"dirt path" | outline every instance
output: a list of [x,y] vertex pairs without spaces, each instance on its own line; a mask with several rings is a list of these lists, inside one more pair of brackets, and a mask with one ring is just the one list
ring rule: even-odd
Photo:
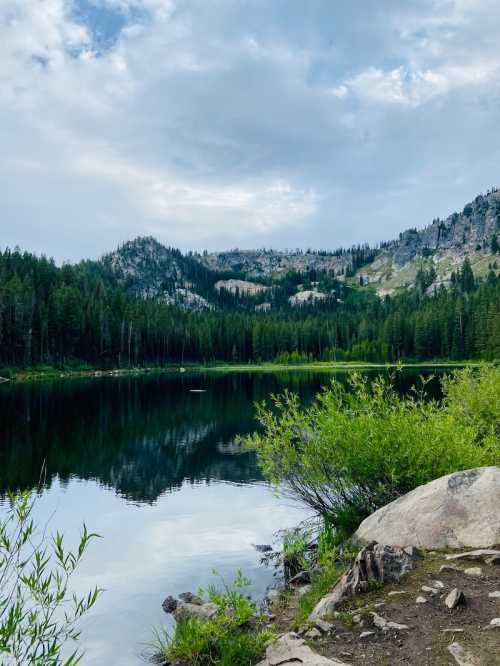
[[[401,665],[428,666],[500,666],[500,628],[487,628],[492,619],[500,617],[500,598],[490,597],[491,593],[500,592],[500,567],[478,562],[448,562],[442,553],[419,559],[415,570],[403,578],[399,585],[388,585],[379,590],[358,596],[343,605],[334,618],[328,618],[333,628],[309,643],[313,649],[324,656],[337,658],[349,664],[391,666]],[[466,602],[449,611],[445,604],[445,597],[455,588],[462,589]],[[385,620],[407,625],[408,629],[382,629],[379,625]],[[457,566],[461,571],[439,571],[442,564]],[[463,572],[472,567],[481,567],[481,575],[471,575]],[[449,652],[449,645],[456,643],[454,650],[456,657]],[[418,597],[425,599],[425,603],[415,603]],[[434,588],[436,592],[422,590],[423,587]]]

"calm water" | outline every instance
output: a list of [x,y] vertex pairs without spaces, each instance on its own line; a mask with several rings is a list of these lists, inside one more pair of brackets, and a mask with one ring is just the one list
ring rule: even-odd
[[[6,489],[36,488],[44,462],[47,476],[35,509],[40,522],[63,531],[70,541],[76,538],[82,521],[105,538],[93,543],[74,583],[81,592],[97,584],[107,590],[83,625],[84,665],[143,663],[143,654],[154,627],[168,626],[169,620],[160,608],[163,597],[204,586],[213,581],[211,573],[214,568],[229,581],[240,567],[253,581],[252,592],[258,597],[272,581],[272,573],[259,564],[259,556],[251,544],[272,542],[275,531],[298,523],[305,515],[302,510],[273,495],[262,480],[254,455],[235,446],[235,437],[256,429],[253,404],[287,387],[299,393],[306,403],[331,378],[328,374],[301,372],[277,374],[182,375],[134,378],[108,378],[0,387],[0,512]],[[400,380],[401,391],[413,383],[416,375],[406,373]]]

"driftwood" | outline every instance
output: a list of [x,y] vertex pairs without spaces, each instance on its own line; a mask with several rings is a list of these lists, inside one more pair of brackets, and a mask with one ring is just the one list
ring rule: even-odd
[[353,565],[339,580],[332,591],[318,602],[309,619],[314,620],[333,613],[343,600],[354,595],[368,591],[378,584],[399,582],[402,576],[413,569],[416,553],[415,549],[404,549],[397,546],[387,546],[372,542],[360,550]]

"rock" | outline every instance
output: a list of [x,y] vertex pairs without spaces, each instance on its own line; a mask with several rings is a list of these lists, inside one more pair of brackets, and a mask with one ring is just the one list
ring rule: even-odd
[[458,642],[454,642],[448,646],[448,650],[450,654],[454,657],[456,663],[460,666],[480,666],[480,661],[476,660],[472,654],[467,650],[465,650]]
[[265,544],[252,544],[254,549],[258,551],[259,552],[264,553],[271,552],[273,549],[271,545]]
[[185,592],[180,594],[178,598],[185,602],[201,606],[203,604],[203,600],[200,597],[189,592]]
[[446,559],[453,561],[466,559],[467,560],[477,560],[486,561],[487,557],[489,559],[498,556],[500,557],[500,551],[493,549],[478,549],[469,551],[462,553],[446,555]]
[[317,603],[309,617],[310,621],[315,621],[317,619],[328,615],[332,615],[335,610],[342,601],[343,597],[340,590],[335,589],[333,592],[326,595]]
[[389,597],[403,595],[407,594],[407,591],[403,590],[399,591],[400,590],[388,592],[388,595]]
[[458,606],[465,604],[466,600],[463,591],[458,588],[454,588],[446,597],[444,601],[445,604],[448,609],[452,610]]
[[471,567],[466,569],[465,569],[463,573],[469,576],[473,576],[478,577],[482,576],[483,571],[481,567]]
[[425,597],[421,596],[418,596],[416,600],[416,604],[423,604],[427,603],[427,599]]
[[180,600],[172,614],[177,622],[183,621],[189,618],[197,618],[201,620],[208,620],[218,613],[218,607],[215,603],[208,602],[201,605],[185,602]]
[[446,565],[446,564],[441,566],[438,572],[439,574],[443,573],[460,572],[463,570],[453,565]]
[[165,613],[169,614],[173,612],[176,608],[178,603],[176,599],[172,596],[168,596],[162,603],[162,607]]
[[432,582],[432,586],[435,588],[440,589],[444,589],[445,587],[444,583],[441,581],[437,580],[433,580]]
[[291,586],[296,586],[307,585],[311,583],[311,578],[309,572],[305,571],[301,571],[294,576],[288,581]]
[[460,633],[464,633],[464,629],[462,628],[447,628],[442,630],[442,633],[454,633],[452,634]]
[[495,591],[488,594],[488,597],[494,599],[500,599],[500,591]]
[[355,614],[352,616],[352,620],[353,624],[361,624],[362,620],[362,618],[360,614]]
[[375,632],[371,631],[365,631],[360,634],[360,639],[364,639],[371,636],[375,635]]
[[288,666],[288,664],[303,664],[303,666],[348,666],[343,662],[333,658],[327,658],[317,654],[310,649],[301,638],[294,633],[289,633],[280,637],[269,645],[266,650],[266,657],[256,666]]
[[[412,546],[429,550],[449,548],[491,548],[500,541],[500,467],[484,467],[448,475],[419,487],[377,511],[363,521],[354,535],[354,540],[362,545],[374,541],[391,545]],[[499,551],[490,553],[500,555]]]
[[435,595],[438,593],[438,589],[424,585],[421,588],[422,591],[430,594]]
[[172,615],[177,622],[184,620],[189,617],[196,617],[203,620],[207,620],[214,616],[218,611],[218,605],[208,602],[204,603],[201,598],[189,592],[186,592],[179,595],[178,601],[170,595],[162,602],[162,607],[165,612]]
[[384,627],[384,631],[387,630],[391,629],[400,631],[405,630],[409,630],[409,627],[406,625],[398,623],[392,621],[388,621],[385,628]]
[[309,639],[307,640],[312,640],[316,639],[321,638],[322,634],[321,633],[317,628],[314,627],[310,629],[305,633],[305,638]]
[[402,576],[414,568],[414,560],[401,548],[382,545],[373,542],[361,549],[351,569],[344,574],[331,592],[319,601],[310,616],[312,621],[325,615],[331,614],[344,599],[361,592],[368,592],[372,583],[398,583]]
[[499,628],[500,630],[500,618],[495,618],[490,622],[489,627],[490,628]]
[[335,626],[331,623],[324,620],[319,619],[315,621],[315,627],[324,634],[327,634],[333,631],[334,627]]
[[400,624],[390,621],[388,621],[376,613],[372,612],[371,614],[373,618],[373,624],[377,627],[381,629],[385,632],[391,629],[398,630],[407,630],[410,628],[406,625]]

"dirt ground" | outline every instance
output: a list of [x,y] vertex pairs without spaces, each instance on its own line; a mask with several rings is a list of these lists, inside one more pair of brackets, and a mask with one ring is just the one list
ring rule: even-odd
[[[376,591],[356,597],[339,608],[340,616],[330,621],[335,625],[333,631],[308,643],[314,650],[325,656],[337,658],[349,664],[391,666],[401,665],[428,666],[500,666],[500,628],[487,628],[492,619],[500,617],[500,599],[489,598],[488,593],[500,590],[500,567],[472,561],[448,562],[441,553],[427,556],[417,561],[416,569],[402,579],[399,585],[388,585]],[[451,611],[444,604],[445,597],[453,588],[461,588],[467,602]],[[373,611],[386,620],[409,626],[407,630],[393,630],[385,631],[373,626]],[[458,642],[463,649],[461,660],[456,660],[448,650],[448,645]],[[436,595],[422,590],[422,586],[434,587],[436,579],[444,585]],[[481,566],[482,576],[473,576],[462,573],[466,568]],[[442,564],[458,566],[462,571],[437,572]],[[281,626],[292,617],[293,608],[279,618]],[[425,597],[426,603],[416,604],[417,597]],[[364,638],[360,634],[369,631],[374,633]],[[390,595],[394,590],[405,594]]]

